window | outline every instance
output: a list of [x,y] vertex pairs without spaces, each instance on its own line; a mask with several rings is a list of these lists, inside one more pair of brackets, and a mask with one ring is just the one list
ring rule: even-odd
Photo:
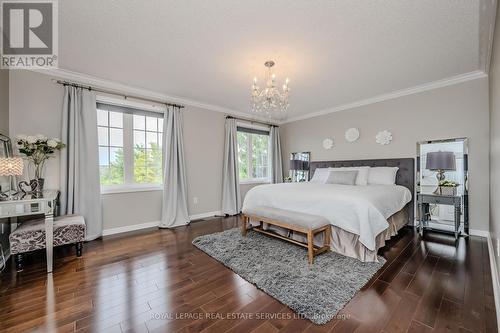
[[141,188],[159,187],[162,183],[162,162],[163,114],[126,107],[97,103],[97,115],[99,154],[100,176],[101,185],[104,191],[109,190],[127,190]]
[[98,128],[99,159],[101,183],[103,185],[107,185],[124,184],[124,166],[123,143],[123,114],[121,113],[102,110],[97,110]]
[[133,115],[134,143],[134,182],[143,184],[146,183],[160,184],[162,181],[162,152],[161,148],[162,142],[163,120],[162,118],[151,117],[140,115]]
[[239,126],[238,125],[237,132],[238,147],[239,173],[240,182],[269,182],[270,175],[269,138],[269,130]]

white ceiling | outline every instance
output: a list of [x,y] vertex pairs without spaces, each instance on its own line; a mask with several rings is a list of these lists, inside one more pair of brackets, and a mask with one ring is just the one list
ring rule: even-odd
[[59,64],[61,68],[173,96],[177,96],[242,112],[250,112],[249,96],[252,77],[264,77],[264,62],[270,58],[276,61],[275,71],[279,82],[290,76],[291,96],[290,117],[296,117],[360,100],[483,69],[485,52],[480,50],[480,0],[320,0],[259,0],[245,1],[223,0],[126,0],[67,0],[59,2]]

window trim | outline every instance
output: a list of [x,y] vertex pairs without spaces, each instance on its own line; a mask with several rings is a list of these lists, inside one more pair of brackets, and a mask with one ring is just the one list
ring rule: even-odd
[[252,179],[248,179],[240,180],[239,184],[242,185],[261,184],[270,184],[271,182],[270,178],[254,178]]
[[[123,108],[123,139],[124,161],[124,175],[123,184],[104,185],[100,184],[101,195],[105,195],[119,193],[125,193],[151,191],[162,191],[164,186],[163,182],[158,184],[149,184],[133,183],[134,171],[129,169],[134,165],[133,159],[134,153],[134,139],[133,116],[134,114],[146,116],[157,116],[153,114],[158,114],[158,118],[164,118],[164,110],[160,107],[156,108],[150,105],[146,105],[133,101],[118,100],[105,96],[97,96],[96,101],[96,113],[99,108],[98,106],[102,106],[109,105],[109,110],[105,108],[100,108],[107,111],[117,112],[119,108]],[[130,112],[137,109],[136,113]]]
[[[237,122],[237,132],[243,132],[251,134],[266,135],[270,136],[270,127],[240,122]],[[271,163],[271,143],[268,139],[268,166],[269,170],[267,178],[257,178],[239,179],[239,185],[258,184],[267,184],[271,183],[271,177],[270,173]],[[253,167],[251,160],[253,155],[253,147],[249,139],[247,143],[247,148],[248,154],[247,159],[248,173],[252,175]],[[249,131],[245,131],[244,129],[249,129]]]
[[113,185],[101,186],[101,195],[115,194],[122,193],[144,192],[153,191],[163,191],[163,185],[151,184],[124,184],[122,185]]

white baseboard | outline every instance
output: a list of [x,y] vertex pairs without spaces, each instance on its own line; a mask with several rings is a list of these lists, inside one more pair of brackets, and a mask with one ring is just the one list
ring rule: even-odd
[[209,212],[205,213],[190,215],[189,217],[191,221],[207,218],[217,216],[223,215],[221,211],[212,211],[214,212]]
[[500,333],[500,283],[499,278],[498,271],[495,258],[496,256],[491,236],[491,233],[488,232],[487,238],[489,254],[490,263],[490,267],[492,279],[495,305],[497,321],[498,330]]
[[117,234],[133,231],[149,228],[156,227],[158,227],[159,223],[159,221],[151,221],[153,222],[148,222],[140,224],[135,224],[133,225],[114,228],[106,229],[103,230],[103,236],[107,236]]
[[[127,226],[113,228],[105,229],[103,231],[103,236],[113,235],[133,231],[154,227],[158,227],[160,221],[153,221],[149,222]],[[221,215],[221,211],[213,211],[215,212],[210,212],[198,214],[190,215],[189,217],[191,221],[196,220],[202,219],[219,215]]]
[[480,230],[474,229],[469,229],[469,235],[473,236],[477,236],[487,238],[491,237],[489,231]]

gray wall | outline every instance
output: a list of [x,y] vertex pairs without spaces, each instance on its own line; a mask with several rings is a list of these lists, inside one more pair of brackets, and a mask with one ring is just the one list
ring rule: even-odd
[[[188,106],[184,111],[184,128],[187,174],[189,206],[189,214],[194,215],[219,211],[221,204],[222,161],[224,137],[224,124],[225,114]],[[60,137],[62,94],[62,87],[50,81],[51,77],[43,74],[20,70],[11,72],[10,81],[10,110],[11,118],[10,135],[41,133],[50,136]],[[136,224],[159,221],[161,213],[161,191],[150,191],[148,192],[139,192],[108,194],[103,194],[103,207],[104,229],[130,226]],[[48,187],[59,188],[59,165],[57,159],[52,159],[47,165],[45,177]],[[245,193],[251,185],[242,185],[242,192]],[[194,197],[198,197],[198,204],[194,204]]]
[[4,69],[0,70],[0,133],[8,135],[9,129],[9,71]]
[[[5,135],[9,135],[9,70],[0,70],[0,133]],[[1,223],[6,221],[0,220],[0,243],[6,252],[8,248],[8,236],[10,232],[10,223]]]
[[496,254],[495,256],[498,269],[500,273],[500,260],[498,251],[500,240],[500,19],[499,15],[500,9],[498,5],[499,12],[497,12],[492,58],[489,76],[490,90],[490,181],[490,231],[492,240]]
[[[489,173],[488,157],[489,137],[488,94],[488,80],[484,78],[408,96],[295,122],[288,123],[283,126],[284,162],[287,174],[289,153],[297,151],[311,151],[311,160],[332,160],[381,158],[416,157],[416,141],[458,137],[468,137],[470,142],[470,224],[472,229],[488,230],[488,215],[489,205],[488,201]],[[382,146],[374,142],[377,132],[386,129],[392,132],[393,140],[390,145]],[[348,143],[344,138],[344,132],[351,127],[359,128],[361,135],[356,143]],[[330,150],[322,149],[322,140],[329,137],[334,138],[335,146]]]

